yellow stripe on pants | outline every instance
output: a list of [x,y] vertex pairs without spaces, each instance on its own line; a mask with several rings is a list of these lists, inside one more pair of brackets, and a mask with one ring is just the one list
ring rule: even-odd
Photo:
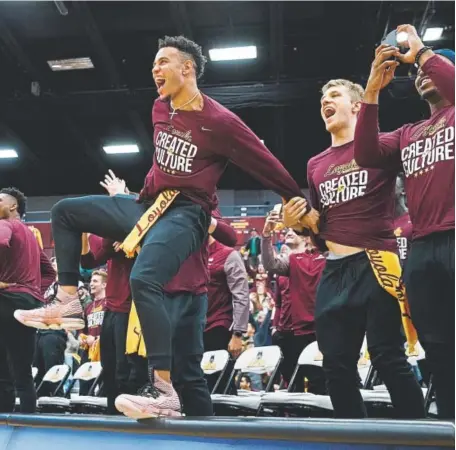
[[416,330],[412,322],[405,287],[401,279],[402,273],[402,269],[400,265],[399,257],[393,252],[377,250],[370,250],[366,249],[366,253],[370,261],[374,273],[381,287],[398,300],[401,312],[402,321],[408,345],[407,355],[412,356],[418,355],[416,346],[418,339]]

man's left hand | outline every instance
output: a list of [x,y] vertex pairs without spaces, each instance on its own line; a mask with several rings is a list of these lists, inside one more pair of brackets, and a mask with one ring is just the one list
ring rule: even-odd
[[16,283],[10,283],[0,282],[0,290],[2,290],[8,288],[8,287],[16,285]]
[[228,346],[228,350],[234,359],[235,358],[236,358],[241,354],[242,350],[242,338],[237,336],[233,335],[230,341]]
[[403,32],[407,34],[407,41],[399,43],[401,46],[410,48],[406,54],[397,55],[397,58],[403,63],[414,64],[417,53],[424,47],[424,45],[416,30],[414,26],[408,24],[397,26],[397,33]]

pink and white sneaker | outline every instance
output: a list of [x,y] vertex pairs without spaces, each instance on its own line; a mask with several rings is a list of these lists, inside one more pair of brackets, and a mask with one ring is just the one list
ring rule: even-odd
[[115,403],[116,408],[126,416],[137,420],[142,419],[162,417],[182,417],[180,400],[176,392],[171,384],[166,382],[156,375],[154,384],[149,384],[142,388],[137,395],[122,394],[116,398]]
[[59,287],[55,298],[40,308],[29,310],[16,310],[13,315],[19,322],[26,326],[40,329],[63,330],[79,330],[85,327],[84,315],[82,306],[78,294],[71,295],[66,293]]

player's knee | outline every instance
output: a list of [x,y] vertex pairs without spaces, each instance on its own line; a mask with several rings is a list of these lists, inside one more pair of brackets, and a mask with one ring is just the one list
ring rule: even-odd
[[57,219],[61,219],[68,212],[71,207],[72,203],[72,199],[62,199],[53,206],[51,210],[51,217],[53,222]]

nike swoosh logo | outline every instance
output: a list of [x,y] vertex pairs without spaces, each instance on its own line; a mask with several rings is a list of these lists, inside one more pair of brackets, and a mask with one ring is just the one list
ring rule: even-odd
[[207,131],[211,132],[213,130],[209,129],[205,128],[206,127],[201,127],[202,131]]

